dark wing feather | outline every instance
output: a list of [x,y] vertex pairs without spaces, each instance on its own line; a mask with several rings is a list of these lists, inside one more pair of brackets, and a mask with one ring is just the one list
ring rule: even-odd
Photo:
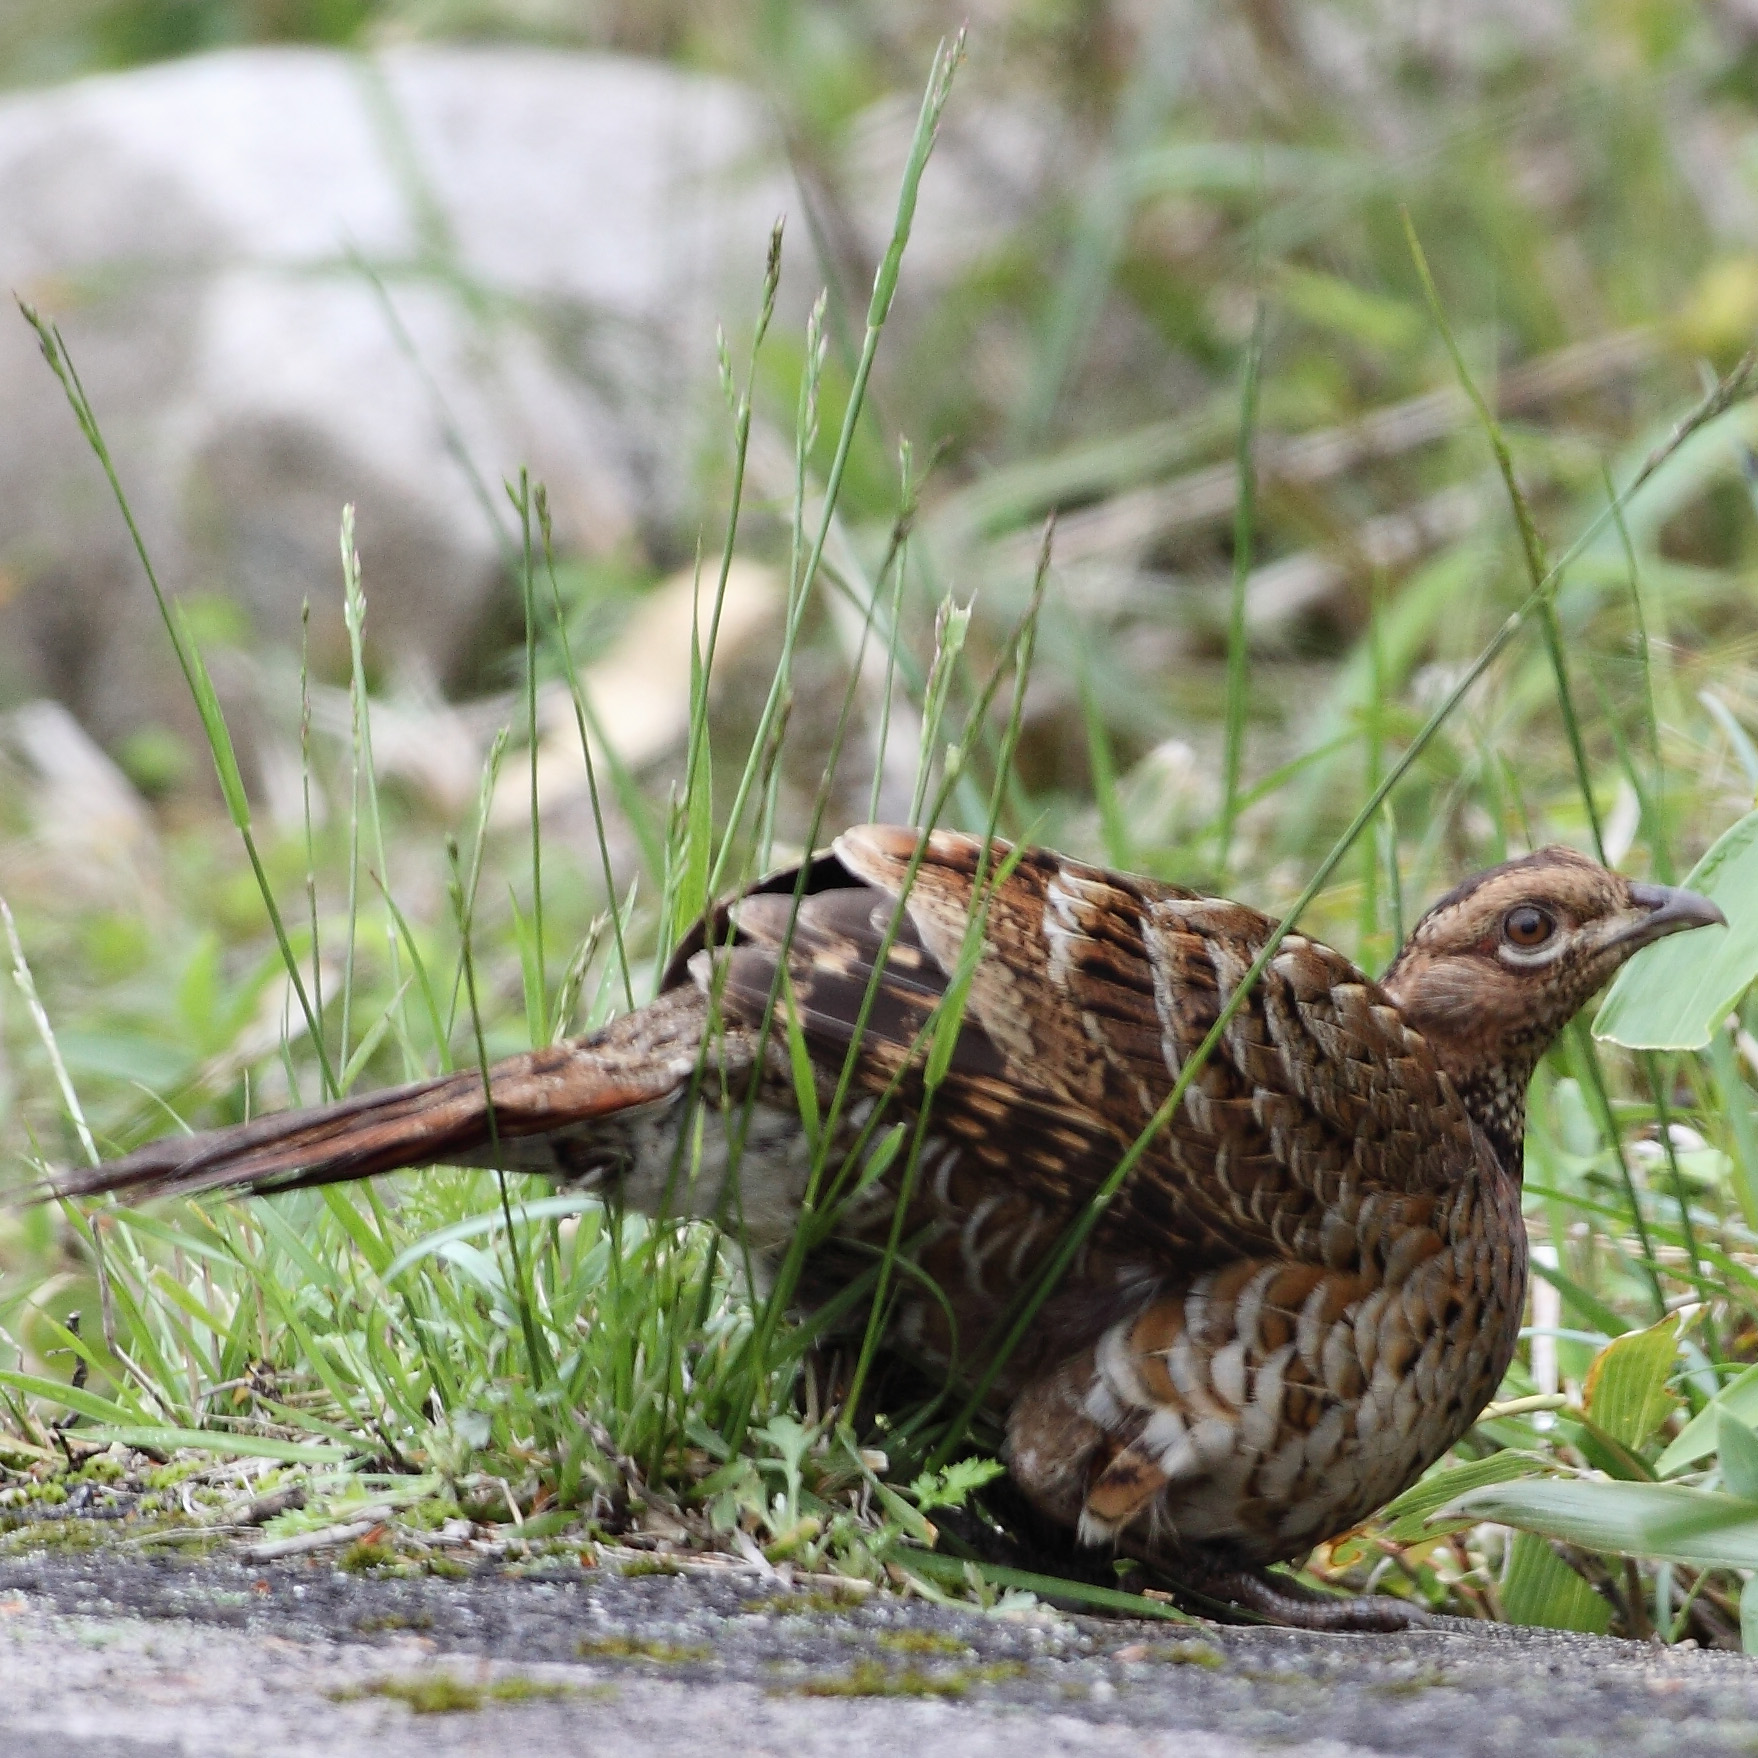
[[[934,1101],[933,1126],[963,1144],[971,1168],[1001,1196],[1026,1198],[1054,1217],[1069,1217],[1094,1193],[1154,1114],[1274,927],[1259,911],[1027,849],[988,894],[983,944],[951,1068]],[[1283,1255],[1341,1267],[1383,1232],[1375,1216],[1415,1220],[1457,1183],[1476,1155],[1469,1119],[1420,1036],[1407,1027],[1381,991],[1336,952],[1291,935],[1165,1129],[1112,1203],[1095,1243],[1171,1265],[1212,1261],[1216,1252]],[[843,884],[818,861],[795,917],[790,884],[744,897],[729,908],[736,937],[725,979],[728,1016],[750,1022],[768,1002],[784,942],[798,1020],[816,1058],[839,1071],[870,984],[874,987],[857,1068],[858,1085],[870,1093],[895,1076],[930,1021],[963,945],[980,850],[976,839],[938,831],[929,838],[882,967],[879,957],[916,844],[916,832],[868,826],[845,833],[834,846]],[[958,1197],[968,1212],[983,1198],[967,1186]],[[991,877],[1011,851],[996,844]]]

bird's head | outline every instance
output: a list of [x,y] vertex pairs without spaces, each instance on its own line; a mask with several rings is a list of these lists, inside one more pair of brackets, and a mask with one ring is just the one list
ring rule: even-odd
[[1423,1033],[1498,1151],[1518,1165],[1526,1087],[1540,1057],[1583,1004],[1639,949],[1677,931],[1726,922],[1721,910],[1707,898],[1682,889],[1631,881],[1566,848],[1549,847],[1476,875],[1443,897],[1421,918],[1382,982],[1406,1019]]

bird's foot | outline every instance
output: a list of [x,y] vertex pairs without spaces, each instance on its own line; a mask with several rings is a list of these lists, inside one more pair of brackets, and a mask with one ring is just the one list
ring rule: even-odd
[[1385,1633],[1442,1627],[1434,1615],[1408,1602],[1388,1595],[1337,1596],[1314,1590],[1288,1578],[1257,1568],[1221,1565],[1195,1569],[1181,1564],[1176,1582],[1192,1599],[1217,1608],[1232,1609],[1273,1624],[1319,1632]]

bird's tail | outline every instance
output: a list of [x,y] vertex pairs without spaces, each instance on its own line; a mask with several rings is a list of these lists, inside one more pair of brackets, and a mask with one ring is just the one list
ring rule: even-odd
[[591,1135],[593,1122],[669,1099],[688,1081],[700,1040],[703,1007],[693,990],[676,992],[588,1037],[508,1058],[488,1070],[460,1072],[209,1132],[166,1137],[113,1162],[57,1173],[42,1194],[50,1196],[126,1195],[131,1201],[225,1190],[264,1192],[355,1180],[404,1167],[443,1163],[564,1171],[555,1154],[559,1142]]

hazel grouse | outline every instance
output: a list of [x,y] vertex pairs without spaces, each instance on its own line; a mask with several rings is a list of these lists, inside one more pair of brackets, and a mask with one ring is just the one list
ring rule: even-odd
[[[1528,1273],[1520,1194],[1526,1089],[1537,1061],[1576,1011],[1632,953],[1669,933],[1724,921],[1714,903],[1687,891],[1632,882],[1564,848],[1547,848],[1466,880],[1424,915],[1380,983],[1319,943],[1291,933],[993,1381],[1012,1479],[1041,1515],[1212,1593],[1300,1622],[1359,1628],[1401,1621],[1391,1600],[1294,1604],[1260,1572],[1357,1523],[1410,1483],[1463,1434],[1495,1391],[1514,1350]],[[1274,928],[1256,909],[1058,857],[947,833],[868,826],[725,904],[677,954],[655,1000],[587,1037],[503,1060],[488,1076],[464,1072],[202,1135],[171,1137],[57,1184],[65,1195],[277,1191],[438,1162],[535,1171],[645,1209],[714,1217],[771,1252],[791,1235],[810,1185],[814,1245],[801,1287],[807,1303],[847,1287],[891,1233],[897,1202],[919,1272],[900,1289],[891,1340],[970,1377],[1066,1230],[1149,1123]],[[949,1063],[933,1026],[960,963],[978,881],[981,921]],[[801,1122],[788,1019],[804,1044],[829,1140],[817,1150]],[[929,1044],[938,1066],[917,1153],[898,1152],[895,1122],[920,1119]]]

